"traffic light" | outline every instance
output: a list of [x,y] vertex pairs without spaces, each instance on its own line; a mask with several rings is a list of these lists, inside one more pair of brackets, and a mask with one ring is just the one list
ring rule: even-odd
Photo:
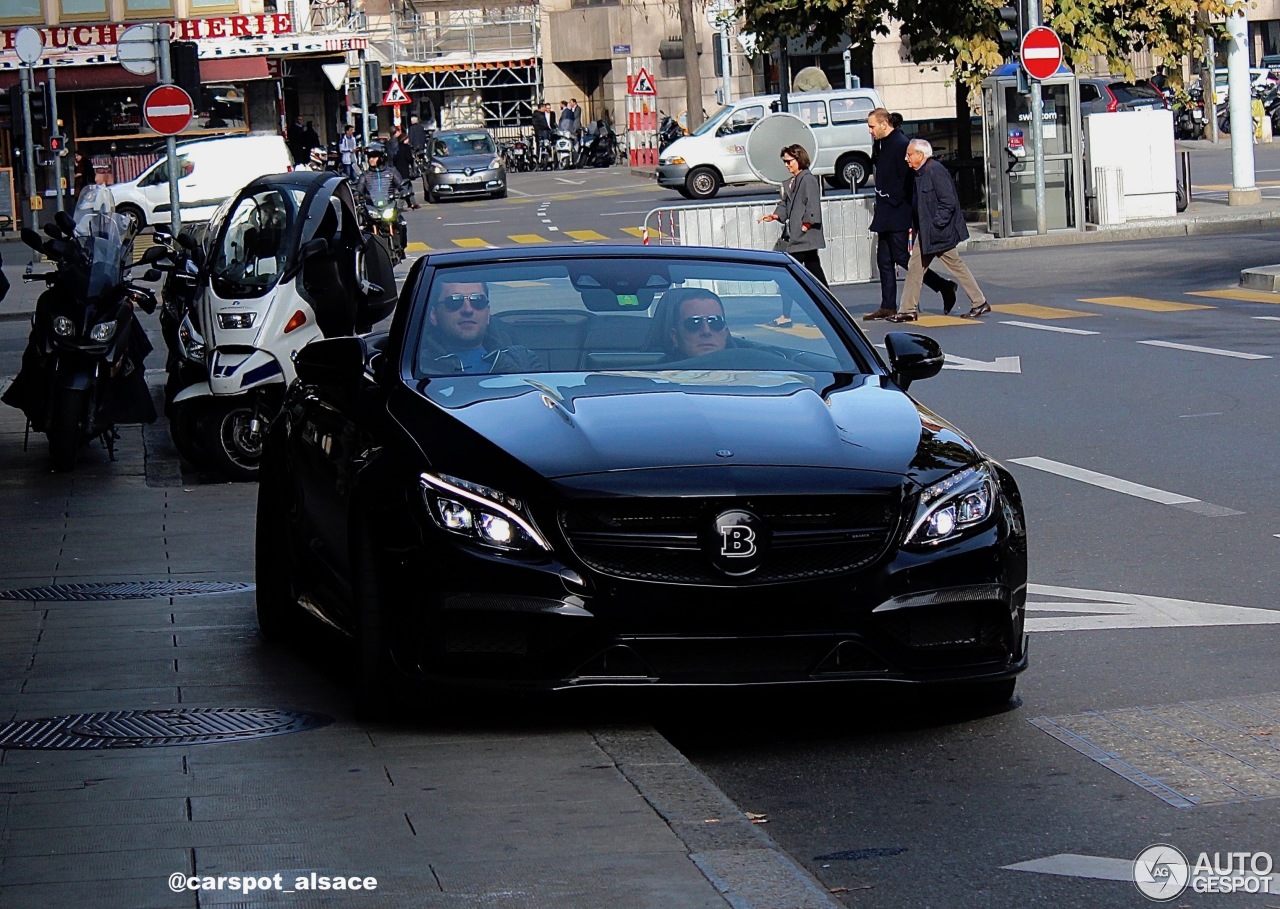
[[49,137],[48,144],[49,151],[55,155],[59,155],[65,152],[66,148],[66,136],[55,134]]
[[184,90],[191,98],[196,108],[201,108],[201,74],[198,53],[198,45],[192,41],[176,41],[170,43],[171,76],[173,83]]
[[1023,33],[1023,20],[1022,3],[1016,1],[1000,7],[998,11],[998,41],[1002,53],[1007,60],[1015,57],[1019,50]]
[[376,108],[380,103],[383,96],[381,64],[377,61],[366,61],[365,68],[366,93],[370,109]]
[[[21,87],[16,83],[8,88],[4,103],[0,103],[0,128],[7,126],[12,129],[15,138],[23,135],[24,127]],[[42,129],[47,123],[47,83],[36,83],[30,95],[31,120],[33,129]]]

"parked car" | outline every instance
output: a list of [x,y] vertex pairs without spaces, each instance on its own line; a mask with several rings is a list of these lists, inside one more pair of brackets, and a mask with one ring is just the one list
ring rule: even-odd
[[[1248,74],[1251,91],[1256,94],[1264,92],[1279,81],[1277,75],[1268,67],[1249,67]],[[1229,94],[1229,77],[1227,68],[1220,68],[1215,70],[1214,79],[1216,102],[1219,106],[1225,103]]]
[[[207,221],[221,203],[259,176],[290,171],[295,163],[282,136],[272,134],[235,136],[182,142],[177,146],[178,188],[183,224]],[[166,155],[145,170],[135,180],[112,184],[110,188],[117,212],[133,218],[140,227],[172,223],[170,204],[168,159]]]
[[[688,198],[713,198],[723,185],[739,185],[760,180],[747,162],[745,139],[756,122],[777,110],[778,98],[775,94],[740,98],[715,113],[690,134],[676,139],[660,152],[657,173],[658,184],[676,190]],[[826,178],[831,186],[859,188],[867,183],[872,171],[871,157],[873,142],[866,125],[867,114],[882,104],[879,94],[872,88],[790,93],[787,111],[807,123],[813,131],[818,147],[810,168],[814,174]]]
[[483,128],[436,131],[428,143],[428,158],[424,176],[425,194],[428,201],[434,203],[443,198],[485,195],[503,199],[507,194],[507,173],[504,163],[491,134]]
[[1163,94],[1148,83],[1132,83],[1104,77],[1085,77],[1078,79],[1081,117],[1096,113],[1149,109],[1163,109],[1167,106]]
[[[437,252],[418,258],[406,279],[389,334],[314,340],[296,354],[297,379],[267,435],[260,477],[256,551],[258,619],[268,639],[299,639],[316,616],[350,634],[359,705],[376,713],[392,696],[443,682],[541,689],[646,686],[863,683],[961,694],[974,702],[1005,703],[1026,664],[1027,548],[1022,500],[1015,479],[957,429],[907,394],[911,382],[937,374],[944,360],[937,342],[921,334],[888,332],[885,362],[855,320],[792,257],[753,250],[591,245]],[[804,331],[781,332],[766,325],[787,302]]]

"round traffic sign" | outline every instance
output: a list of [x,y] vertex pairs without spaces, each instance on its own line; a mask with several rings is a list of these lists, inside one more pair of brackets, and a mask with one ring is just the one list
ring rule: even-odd
[[150,128],[162,135],[174,135],[186,129],[192,119],[193,111],[191,97],[181,88],[174,85],[159,85],[146,96],[143,107],[144,120]]
[[157,67],[156,52],[156,38],[155,25],[151,23],[142,23],[128,28],[120,35],[117,46],[117,59],[121,66],[134,75],[149,75],[156,72]]
[[1022,40],[1020,52],[1022,65],[1030,77],[1039,80],[1047,79],[1057,72],[1063,61],[1063,51],[1060,39],[1051,28],[1040,26],[1027,31]]
[[44,39],[40,29],[30,26],[25,26],[17,30],[15,37],[15,48],[21,62],[27,65],[33,65],[38,62],[43,53],[44,45]]

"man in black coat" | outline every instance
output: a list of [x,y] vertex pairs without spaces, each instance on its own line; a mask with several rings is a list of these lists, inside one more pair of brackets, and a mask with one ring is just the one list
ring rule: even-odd
[[[882,297],[879,308],[863,316],[864,320],[886,319],[897,313],[897,266],[909,267],[909,232],[912,228],[913,172],[906,162],[908,140],[901,131],[893,126],[892,116],[886,108],[877,108],[868,115],[868,129],[877,145],[875,177],[876,201],[870,229],[878,235],[877,261]],[[922,282],[943,297],[943,313],[950,313],[956,301],[956,283],[945,279],[934,271],[926,270]]]
[[957,280],[971,301],[971,309],[961,318],[976,318],[991,312],[991,307],[978,284],[955,248],[969,237],[954,182],[944,165],[932,157],[932,146],[928,141],[916,138],[907,143],[906,161],[915,172],[914,191],[914,221],[915,239],[911,253],[900,311],[886,320],[897,323],[917,321],[921,286],[930,264],[935,258],[939,259]]

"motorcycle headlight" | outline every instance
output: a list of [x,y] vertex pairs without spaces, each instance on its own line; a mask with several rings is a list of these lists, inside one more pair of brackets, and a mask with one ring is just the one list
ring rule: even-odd
[[389,206],[386,208],[381,210],[380,217],[384,220],[395,220],[397,213],[397,209],[393,206]]
[[114,320],[97,323],[90,331],[90,339],[96,342],[103,343],[110,341],[116,332],[117,322]]
[[906,539],[907,544],[934,545],[956,538],[967,530],[986,521],[994,512],[999,489],[990,468],[984,463],[955,473],[929,487],[921,493],[914,518]]
[[435,476],[424,472],[420,477],[421,492],[431,518],[440,529],[494,549],[510,551],[551,551],[551,547],[534,524],[522,501],[495,489],[447,475]]
[[53,318],[52,324],[52,328],[55,334],[61,337],[69,337],[75,335],[75,326],[73,321],[66,316],[58,315]]
[[186,358],[195,361],[203,361],[205,354],[205,341],[195,328],[188,315],[183,318],[178,330],[178,338]]
[[217,314],[220,327],[224,329],[247,329],[252,327],[256,318],[256,313],[252,312],[221,312]]

